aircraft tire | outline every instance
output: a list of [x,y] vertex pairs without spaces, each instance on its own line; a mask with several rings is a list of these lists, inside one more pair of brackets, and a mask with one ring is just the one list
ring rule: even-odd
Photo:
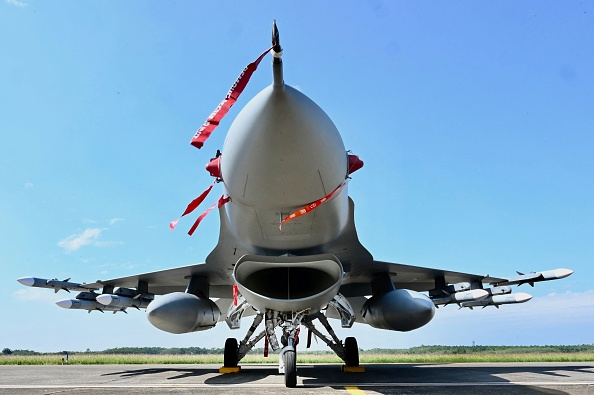
[[344,344],[345,352],[345,362],[346,366],[359,366],[359,352],[357,343],[356,338],[352,337],[347,337]]
[[296,352],[292,350],[288,350],[283,354],[283,358],[285,367],[285,383],[286,387],[291,388],[296,387],[297,381],[296,355]]
[[224,367],[238,367],[238,344],[236,338],[227,338],[225,343],[224,354]]

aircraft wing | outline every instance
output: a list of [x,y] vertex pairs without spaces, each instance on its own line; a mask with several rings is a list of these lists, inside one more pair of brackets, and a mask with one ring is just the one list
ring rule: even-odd
[[420,292],[429,291],[433,289],[463,282],[479,284],[486,283],[490,284],[502,282],[507,279],[475,274],[459,272],[433,268],[374,260],[372,256],[361,243],[358,237],[354,221],[355,204],[349,197],[349,213],[345,230],[337,240],[328,246],[328,250],[341,261],[347,273],[340,291],[347,297],[368,296],[372,294],[371,285],[374,276],[378,273],[388,273],[396,289],[408,289]]
[[232,281],[226,273],[217,270],[213,270],[212,266],[204,263],[200,263],[181,267],[145,273],[106,280],[98,280],[97,282],[85,285],[90,288],[116,287],[133,288],[156,295],[162,295],[173,292],[185,292],[188,286],[189,280],[192,276],[207,277],[210,285],[210,296],[214,298],[229,298],[232,293]]
[[492,277],[485,275],[458,272],[404,264],[379,261],[374,260],[371,265],[364,267],[355,267],[345,280],[344,290],[340,290],[347,296],[362,296],[371,294],[371,283],[374,273],[389,273],[393,283],[396,289],[408,289],[420,292],[430,291],[438,287],[442,284],[453,284],[465,282],[474,283],[483,283],[486,279],[490,283],[496,283],[505,281],[505,279]]

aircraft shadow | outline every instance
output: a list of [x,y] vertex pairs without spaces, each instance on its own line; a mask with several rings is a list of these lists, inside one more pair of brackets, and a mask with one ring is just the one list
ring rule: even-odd
[[271,376],[279,376],[277,365],[266,365],[266,367],[258,366],[256,367],[244,365],[240,373],[234,374],[223,374],[206,379],[204,384],[223,385],[240,384],[257,382]]
[[[534,395],[543,393],[561,395],[569,393],[561,390],[530,385],[507,385],[513,381],[550,382],[549,386],[562,385],[564,381],[569,382],[575,381],[576,375],[581,375],[580,381],[584,381],[582,374],[587,374],[589,383],[594,379],[594,365],[589,366],[579,365],[558,365],[536,366],[525,365],[511,366],[471,366],[420,364],[366,364],[366,373],[352,373],[336,372],[335,368],[325,369],[315,366],[311,370],[298,366],[298,374],[302,377],[304,387],[329,386],[338,390],[348,385],[372,386],[374,392],[382,394],[394,394],[394,388],[389,385],[414,384],[401,389],[403,393],[411,395],[433,393],[445,394],[478,393],[485,395],[502,393],[502,386],[506,394],[523,394]],[[434,383],[443,383],[444,385],[436,388]],[[511,375],[517,378],[510,379],[502,377]],[[335,381],[338,385],[328,384]]]
[[162,368],[149,368],[143,369],[127,370],[103,374],[101,376],[118,376],[121,378],[125,378],[142,376],[153,375],[165,375],[171,373],[178,373],[174,376],[167,376],[166,380],[171,380],[182,379],[192,377],[197,377],[208,374],[218,373],[218,370],[214,369],[200,368],[198,364],[196,368],[176,368],[174,364],[170,367]]
[[[548,382],[547,386],[563,385],[563,383],[579,381],[590,382],[594,381],[594,365],[562,364],[533,365],[525,364],[496,366],[492,365],[476,366],[432,364],[365,364],[366,373],[346,373],[341,371],[339,364],[316,365],[308,364],[298,364],[298,376],[305,387],[330,387],[342,391],[346,385],[369,387],[373,385],[373,391],[382,394],[395,394],[393,386],[405,385],[407,394],[421,394],[437,392],[441,394],[478,393],[482,395],[501,393],[503,385],[507,394],[519,393],[533,395],[546,393],[560,395],[568,393],[561,390],[525,385],[508,386],[511,381]],[[243,365],[241,372],[236,374],[219,374],[218,369],[211,366],[197,365],[193,367],[161,367],[127,370],[103,374],[102,376],[118,376],[122,378],[161,375],[168,381],[207,376],[204,380],[204,384],[225,385],[255,383],[273,376],[279,376],[277,382],[283,382],[276,365]],[[436,391],[435,383],[445,384]]]

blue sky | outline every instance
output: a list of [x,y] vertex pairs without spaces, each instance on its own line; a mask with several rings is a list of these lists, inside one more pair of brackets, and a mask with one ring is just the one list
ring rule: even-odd
[[221,346],[227,336],[243,337],[245,329],[233,333],[223,324],[211,331],[175,336],[153,329],[141,311],[117,315],[63,310],[52,303],[68,295],[23,287],[15,279],[29,275],[86,282],[201,262],[216,244],[219,218],[211,214],[191,238],[185,232],[192,221],[182,221],[174,233],[167,226],[211,181],[203,166],[222,144],[232,119],[248,100],[272,81],[268,58],[264,60],[239,101],[201,151],[189,146],[192,135],[225,95],[241,70],[269,46],[272,19],[277,19],[284,51],[285,81],[303,91],[327,112],[342,133],[346,147],[365,160],[365,167],[354,175],[348,189],[356,204],[356,221],[360,239],[377,259],[495,276],[565,267],[576,271],[569,279],[518,288],[535,296],[528,304],[470,311],[451,306],[437,310],[436,318],[424,328],[405,334],[359,327],[339,335],[357,335],[361,347],[408,347],[423,344],[570,344],[593,343],[594,309],[594,67],[594,4],[574,1],[324,2],[260,2],[247,7],[244,2],[101,2],[6,0],[0,1],[0,216],[2,220],[0,262],[4,283],[1,289],[0,346],[46,351],[100,349],[122,346]]

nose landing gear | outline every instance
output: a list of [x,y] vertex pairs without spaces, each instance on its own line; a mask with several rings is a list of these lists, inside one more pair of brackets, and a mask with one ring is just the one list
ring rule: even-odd
[[[321,313],[309,315],[305,312],[293,313],[283,313],[267,311],[264,318],[264,313],[256,315],[253,323],[245,337],[239,344],[235,338],[228,338],[225,343],[224,360],[224,366],[220,369],[231,369],[229,371],[239,371],[238,363],[255,345],[258,341],[267,336],[270,345],[275,351],[281,349],[279,356],[279,373],[284,374],[285,383],[286,387],[292,388],[297,386],[297,353],[296,349],[299,339],[300,325],[304,326],[332,349],[345,363],[342,371],[357,372],[365,371],[363,367],[359,365],[359,352],[357,342],[354,337],[347,337],[343,343],[332,329],[326,317]],[[328,333],[329,337],[320,332],[313,323],[317,319],[324,327]],[[250,339],[253,334],[262,321],[265,321],[265,328],[257,335]],[[282,328],[282,334],[280,338],[281,348],[275,332],[276,327]]]

